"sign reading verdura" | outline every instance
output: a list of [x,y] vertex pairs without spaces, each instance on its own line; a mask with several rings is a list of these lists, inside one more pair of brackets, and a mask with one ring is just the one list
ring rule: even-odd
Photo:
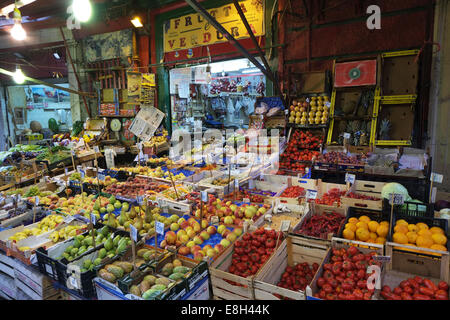
[[[169,20],[166,22],[164,36],[164,51],[169,52],[213,44],[228,41],[223,34],[219,33],[204,17],[196,13]],[[209,14],[215,18],[236,39],[244,39],[250,37],[236,9],[232,3],[221,7],[208,10]],[[258,1],[250,0],[240,2],[241,7],[252,30],[256,37],[265,35],[264,20],[264,8]]]

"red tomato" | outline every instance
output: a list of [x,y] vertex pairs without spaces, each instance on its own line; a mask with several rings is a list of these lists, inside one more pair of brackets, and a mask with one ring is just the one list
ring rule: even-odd
[[435,299],[438,300],[448,300],[448,295],[447,291],[445,291],[440,289],[438,290],[437,290],[434,296]]
[[393,293],[397,295],[401,295],[402,291],[403,292],[402,288],[398,287],[396,287],[395,289],[394,287]]
[[409,294],[405,292],[402,292],[401,296],[402,300],[413,300],[412,296]]
[[449,287],[447,283],[444,281],[440,281],[438,285],[438,288],[441,290],[448,291]]
[[433,298],[435,290],[434,292],[432,289],[425,287],[420,287],[419,290],[420,293],[426,295]]

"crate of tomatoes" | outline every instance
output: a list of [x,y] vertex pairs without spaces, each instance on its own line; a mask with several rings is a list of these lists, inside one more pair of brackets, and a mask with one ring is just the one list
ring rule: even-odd
[[448,282],[440,279],[418,276],[418,275],[391,270],[384,273],[381,280],[382,286],[381,290],[379,293],[378,299],[389,300],[449,300],[449,286]]
[[372,278],[378,276],[375,270],[371,273],[367,271],[369,266],[376,266],[380,269],[379,275],[383,270],[383,264],[375,258],[383,255],[383,248],[372,249],[360,247],[355,247],[345,240],[333,238],[331,247],[328,251],[311,284],[306,290],[307,294],[307,300],[321,299],[322,300],[373,300],[376,288],[372,286]]
[[254,280],[255,296],[255,300],[289,300],[306,300],[305,287],[311,283],[321,263],[327,252],[324,248],[318,247],[313,244],[309,245],[301,243],[296,237],[288,236],[267,263],[267,264]]
[[210,273],[213,295],[217,298],[229,300],[254,300],[254,279],[284,240],[283,232],[259,228],[252,232],[247,232],[227,248],[227,249],[210,267]]

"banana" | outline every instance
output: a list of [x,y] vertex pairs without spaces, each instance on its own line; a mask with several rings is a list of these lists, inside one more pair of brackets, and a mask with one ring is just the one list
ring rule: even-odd
[[59,240],[59,233],[57,231],[53,232],[50,236],[50,240],[51,238],[52,242],[57,243]]

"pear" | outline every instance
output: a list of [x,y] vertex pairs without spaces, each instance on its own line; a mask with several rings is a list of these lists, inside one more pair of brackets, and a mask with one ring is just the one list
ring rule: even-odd
[[129,212],[128,215],[128,216],[130,219],[134,219],[136,217],[136,213],[134,207],[132,207]]

